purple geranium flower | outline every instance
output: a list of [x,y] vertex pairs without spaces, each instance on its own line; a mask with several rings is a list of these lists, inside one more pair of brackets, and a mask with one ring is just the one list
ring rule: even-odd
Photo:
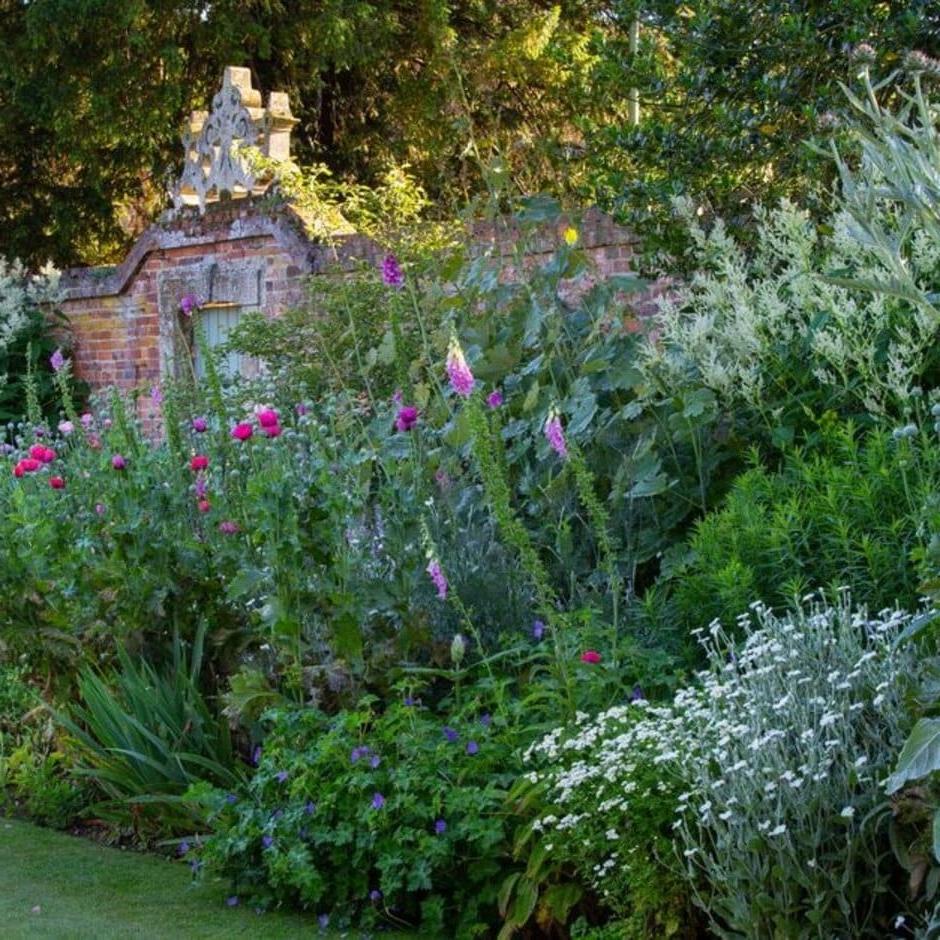
[[226,801],[229,805],[237,803],[237,797],[235,793],[230,793],[226,795]]
[[542,639],[545,631],[545,624],[540,620],[535,620],[532,627],[532,633],[535,640],[538,641]]
[[279,783],[284,783],[288,779],[289,775],[288,771],[283,770],[276,773],[276,778]]
[[449,726],[444,726],[443,730],[443,734],[447,741],[454,744],[459,738],[459,734],[456,730]]
[[190,845],[185,839],[179,843],[178,850],[178,854],[182,856],[187,854],[190,850]]
[[503,403],[503,397],[501,392],[497,389],[490,393],[487,397],[486,401],[488,406],[492,409],[498,409]]
[[307,815],[312,815],[316,810],[316,803],[312,801],[308,801],[305,805],[304,810]]
[[375,792],[371,802],[372,808],[378,810],[382,809],[385,805],[385,799],[383,795],[379,792]]
[[329,915],[324,913],[318,916],[318,923],[321,929],[325,930],[329,925],[330,920]]
[[492,719],[489,713],[485,713],[479,717],[479,721],[482,726],[486,728],[490,727]]
[[269,834],[265,834],[262,838],[262,845],[264,849],[270,848],[273,844],[274,840],[273,836]]
[[383,896],[381,891],[377,889],[372,889],[369,894],[369,897],[372,902],[377,902],[381,900]]
[[372,769],[376,769],[380,766],[381,762],[381,758],[377,755],[373,755],[370,760],[370,766]]
[[192,316],[193,312],[201,306],[201,302],[197,295],[193,293],[188,293],[181,298],[180,303],[180,310],[187,317]]
[[252,756],[252,762],[254,766],[258,766],[260,762],[262,753],[262,749],[261,745],[256,745],[253,751]]
[[642,700],[645,698],[642,688],[638,683],[633,688],[630,699],[635,702]]
[[467,754],[472,756],[477,754],[479,750],[479,746],[475,740],[471,740],[467,743],[466,750]]
[[50,358],[50,365],[55,372],[58,372],[63,369],[67,361],[64,356],[60,348],[56,348]]
[[232,907],[237,906],[239,902],[239,899],[237,895],[227,897],[226,902],[227,906]]
[[435,834],[441,835],[446,832],[447,826],[446,822],[442,819],[437,819],[434,825]]

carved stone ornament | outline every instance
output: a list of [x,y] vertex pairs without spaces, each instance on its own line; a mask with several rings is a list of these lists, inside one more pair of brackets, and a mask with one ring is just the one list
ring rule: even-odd
[[213,98],[211,112],[193,111],[183,133],[184,163],[182,172],[171,193],[175,207],[198,205],[203,212],[207,203],[226,198],[237,198],[264,192],[271,181],[256,178],[238,151],[239,146],[257,146],[264,155],[277,160],[290,160],[290,131],[297,122],[292,115],[286,93],[271,92],[266,107],[262,107],[261,91],[253,88],[249,69],[230,66],[224,70],[222,89]]

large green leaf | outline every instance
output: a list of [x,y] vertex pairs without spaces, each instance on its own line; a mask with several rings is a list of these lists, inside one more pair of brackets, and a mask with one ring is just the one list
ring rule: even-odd
[[887,792],[892,795],[908,782],[918,780],[940,769],[940,719],[925,718],[918,721],[905,744],[899,757],[897,768],[887,781]]

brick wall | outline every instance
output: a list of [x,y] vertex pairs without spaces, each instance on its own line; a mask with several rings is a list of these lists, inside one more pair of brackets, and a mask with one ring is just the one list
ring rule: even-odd
[[[110,387],[147,392],[165,372],[178,368],[179,301],[188,292],[215,303],[233,303],[274,316],[304,301],[309,280],[338,265],[346,268],[357,259],[378,265],[383,254],[376,244],[360,236],[342,236],[332,248],[307,239],[300,218],[287,206],[273,212],[246,200],[211,205],[203,216],[187,209],[170,220],[157,223],[139,239],[121,266],[112,269],[88,268],[65,272],[65,309],[75,333],[75,372],[95,389]],[[630,273],[636,240],[604,214],[590,209],[578,224],[579,245],[591,262],[593,274],[565,287],[570,293],[586,289],[595,279]],[[513,254],[519,233],[513,223],[502,220],[495,223],[478,223],[471,228],[471,241],[477,250],[505,257]],[[568,223],[546,226],[532,242],[526,265],[540,263],[557,246]],[[155,417],[155,406],[146,393],[139,399],[140,416],[148,423]],[[647,300],[662,287],[646,295]]]

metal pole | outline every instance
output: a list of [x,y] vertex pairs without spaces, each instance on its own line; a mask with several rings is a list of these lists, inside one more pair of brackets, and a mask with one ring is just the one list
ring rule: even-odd
[[[631,125],[636,126],[640,123],[640,110],[639,91],[637,87],[634,87],[629,90],[628,97],[628,107],[629,121]],[[631,57],[634,61],[638,52],[640,24],[639,18],[635,18],[630,26],[629,39],[629,49]]]

